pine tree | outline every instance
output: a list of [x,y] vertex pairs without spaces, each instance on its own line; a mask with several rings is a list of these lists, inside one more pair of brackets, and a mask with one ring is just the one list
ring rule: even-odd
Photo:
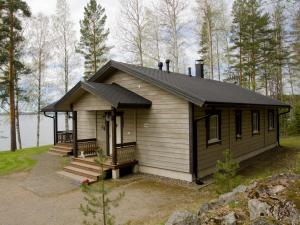
[[257,89],[257,81],[260,75],[262,62],[261,61],[263,54],[262,48],[266,40],[265,36],[270,30],[270,21],[269,14],[263,12],[261,2],[256,0],[237,0],[234,2],[233,13],[233,21],[231,39],[233,43],[232,50],[232,55],[237,59],[234,67],[238,69],[240,85],[245,87],[245,81],[247,81],[247,87],[255,92]]
[[113,199],[108,197],[110,190],[106,187],[105,182],[106,173],[104,169],[104,164],[107,158],[101,149],[97,149],[97,157],[95,161],[98,165],[100,169],[99,173],[101,174],[98,181],[95,185],[89,186],[85,183],[82,185],[82,189],[85,194],[84,200],[86,204],[81,204],[80,209],[83,213],[86,218],[83,222],[83,224],[88,225],[102,224],[103,225],[111,225],[115,224],[113,215],[111,212],[111,207],[117,207],[119,202],[124,196],[124,192],[120,193],[118,196]]
[[294,68],[297,68],[298,72],[300,69],[300,6],[295,15],[295,17],[292,24],[293,32],[292,32],[294,40],[293,41],[292,50],[293,54],[292,57]]
[[80,27],[81,27],[80,31],[81,35],[80,42],[78,48],[78,52],[84,56],[85,62],[85,70],[84,74],[86,79],[90,78],[94,74],[95,74],[100,67],[107,61],[107,56],[110,48],[108,47],[106,43],[109,33],[109,29],[105,28],[106,19],[105,10],[99,3],[98,5],[96,0],[90,0],[86,7],[84,9],[84,18],[80,22]]
[[18,77],[18,69],[23,68],[18,49],[19,43],[23,42],[22,32],[22,26],[21,17],[30,17],[31,13],[29,8],[26,2],[21,0],[1,0],[1,18],[2,22],[1,31],[1,47],[3,47],[4,56],[8,58],[1,60],[4,65],[4,71],[5,79],[8,85],[7,94],[9,100],[10,126],[11,148],[12,151],[15,151],[17,147],[16,138],[16,118],[15,105],[16,101],[15,97],[16,89],[16,80]]

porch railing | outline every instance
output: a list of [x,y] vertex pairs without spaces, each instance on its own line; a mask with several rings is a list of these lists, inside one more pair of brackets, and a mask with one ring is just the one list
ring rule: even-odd
[[83,152],[85,156],[92,156],[96,155],[97,146],[97,142],[96,138],[91,138],[93,139],[81,139],[77,141],[78,145],[78,151],[79,155]]
[[57,131],[57,143],[72,143],[73,141],[73,132],[71,131]]
[[136,149],[136,142],[131,142],[129,143],[118,144],[116,145],[117,151],[117,161],[119,165],[135,161],[136,159],[135,155]]

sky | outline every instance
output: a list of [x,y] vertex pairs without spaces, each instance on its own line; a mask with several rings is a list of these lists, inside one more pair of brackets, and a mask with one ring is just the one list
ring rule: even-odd
[[[108,44],[115,47],[111,51],[111,58],[115,60],[120,60],[120,61],[124,60],[117,47],[117,41],[114,37],[117,32],[118,19],[120,16],[121,7],[120,6],[119,0],[98,0],[99,3],[105,8],[107,17],[107,25],[111,31],[109,37]],[[40,13],[42,13],[50,16],[54,14],[56,5],[56,0],[25,0],[30,7],[33,15]],[[84,7],[89,0],[69,0],[70,9],[72,18],[74,22],[75,27],[78,39],[79,39],[80,35],[80,30],[79,22],[81,18],[82,20]],[[193,68],[194,61],[196,60],[197,56],[198,45],[196,43],[193,37],[189,37],[186,52],[187,57],[186,64],[187,67],[191,66]],[[195,1],[188,0],[189,5]],[[146,4],[151,1],[146,0]]]

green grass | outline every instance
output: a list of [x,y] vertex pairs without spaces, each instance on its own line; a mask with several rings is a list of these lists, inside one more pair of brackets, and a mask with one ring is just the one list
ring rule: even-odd
[[32,159],[32,156],[35,155],[45,152],[49,149],[49,146],[41,146],[43,147],[35,148],[29,148],[21,150],[17,150],[16,152],[11,152],[7,151],[3,152],[0,152],[0,176],[7,175],[16,172],[27,171],[31,169],[36,163],[36,160]]
[[289,172],[300,173],[300,136],[298,137],[286,137],[282,138],[280,143],[282,147],[277,150],[273,151],[266,152],[260,155],[249,160],[246,167],[240,171],[240,174],[243,178],[241,182],[247,184],[255,179],[262,179],[272,175],[285,172]]

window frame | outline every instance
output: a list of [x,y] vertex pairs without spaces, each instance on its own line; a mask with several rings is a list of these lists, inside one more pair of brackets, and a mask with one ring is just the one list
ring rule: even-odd
[[[274,131],[275,129],[275,113],[274,109],[269,109],[268,112],[268,131]],[[271,117],[270,119],[270,113],[272,113],[272,122],[273,124],[272,125],[274,126],[270,127],[270,121]]]
[[[222,140],[221,139],[221,111],[206,111],[206,114],[209,115],[206,119],[206,145],[208,146],[216,144],[221,144]],[[217,131],[218,137],[216,138],[211,139],[210,136],[210,120],[212,116],[217,116]]]
[[[242,110],[235,110],[235,130],[236,140],[242,139],[242,126],[243,128],[242,123]],[[238,125],[239,125],[239,129],[238,129]],[[238,131],[239,130],[240,133],[238,133]]]
[[[260,135],[260,111],[258,110],[252,110],[251,113],[252,130],[252,136],[256,135]],[[258,119],[257,126],[257,131],[254,130],[254,114],[257,113],[257,121]]]

